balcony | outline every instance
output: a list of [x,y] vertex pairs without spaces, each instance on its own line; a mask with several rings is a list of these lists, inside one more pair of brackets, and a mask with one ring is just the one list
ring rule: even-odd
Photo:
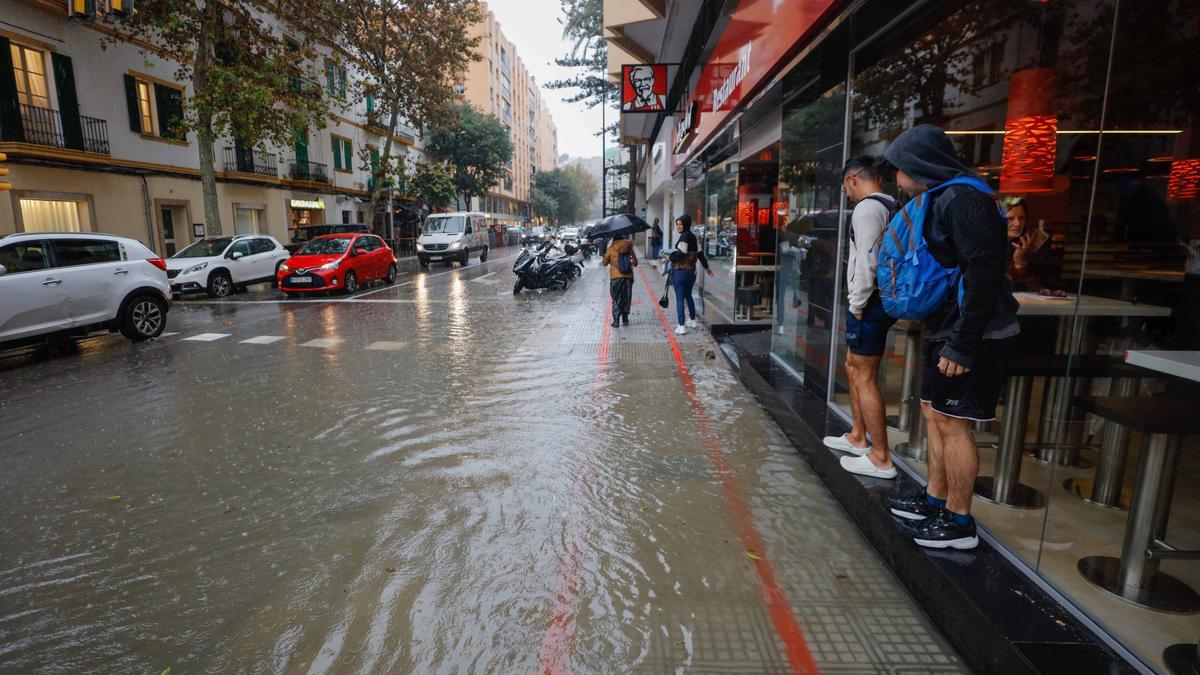
[[288,177],[293,180],[306,181],[320,183],[330,183],[329,175],[325,164],[296,160],[291,163]]
[[242,152],[240,157],[236,147],[228,146],[224,148],[224,163],[225,171],[260,175],[274,178],[278,177],[277,168],[277,156],[274,154],[246,149]]
[[13,129],[0,128],[0,140],[23,142],[57,148],[72,149],[101,154],[110,154],[110,148],[107,132],[107,124],[105,120],[79,115],[76,126],[69,123],[75,120],[68,119],[68,129],[64,131],[63,116],[59,111],[20,103],[21,128]]

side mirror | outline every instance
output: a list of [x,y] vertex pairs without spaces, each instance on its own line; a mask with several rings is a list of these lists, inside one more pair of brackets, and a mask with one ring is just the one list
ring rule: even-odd
[[368,252],[365,248],[361,247],[356,247],[358,248],[353,249],[353,255],[357,256],[358,255],[364,255]]
[[6,275],[7,271],[7,270],[5,266],[1,265],[0,266],[0,276]]
[[229,258],[233,260],[240,259],[244,254],[240,251],[234,251],[229,254]]

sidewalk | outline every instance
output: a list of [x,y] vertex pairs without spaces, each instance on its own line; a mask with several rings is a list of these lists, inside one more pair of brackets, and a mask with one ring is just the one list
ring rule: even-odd
[[[570,309],[548,319],[527,347],[551,355],[567,369],[589,369],[596,375],[588,398],[598,426],[608,429],[620,441],[599,450],[591,465],[582,468],[576,491],[566,488],[557,600],[541,653],[546,670],[634,668],[658,672],[682,666],[701,672],[809,672],[839,670],[861,672],[964,672],[966,667],[863,538],[849,518],[732,371],[716,343],[704,330],[674,337],[674,296],[667,311],[657,306],[662,280],[647,266],[637,271],[630,327],[609,328],[607,270],[590,267],[568,295]],[[643,598],[647,612],[631,621],[608,615],[595,594]],[[645,658],[613,652],[611,632],[635,638]],[[634,484],[656,496],[650,503],[624,503],[622,486]],[[627,575],[598,572],[613,564],[630,568]],[[632,584],[624,589],[608,586],[621,578]]]

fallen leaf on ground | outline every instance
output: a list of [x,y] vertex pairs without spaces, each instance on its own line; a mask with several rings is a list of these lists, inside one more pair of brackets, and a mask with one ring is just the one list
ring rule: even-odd
[[117,501],[123,498],[119,495],[112,495],[107,498],[110,501]]
[[236,507],[232,506],[227,506],[224,511],[224,514],[227,515],[234,513],[236,511]]
[[757,561],[761,561],[761,559],[752,549],[747,549],[746,554],[753,560]]
[[387,567],[385,571],[389,573],[393,573],[396,571],[394,567]]

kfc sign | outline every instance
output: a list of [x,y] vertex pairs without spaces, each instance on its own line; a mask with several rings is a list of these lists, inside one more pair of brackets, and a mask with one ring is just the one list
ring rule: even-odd
[[670,112],[667,107],[667,95],[671,71],[678,69],[676,64],[635,64],[622,66],[622,90],[621,109],[623,113]]

